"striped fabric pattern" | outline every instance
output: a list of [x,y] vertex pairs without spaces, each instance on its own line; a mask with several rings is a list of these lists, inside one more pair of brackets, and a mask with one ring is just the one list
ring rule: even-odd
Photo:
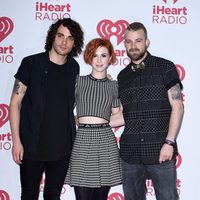
[[119,99],[118,98],[118,88],[117,81],[112,81],[106,78],[102,79],[96,79],[91,75],[88,75],[84,76],[79,76],[77,77],[76,88],[76,95],[75,97],[76,101],[77,115],[78,117],[85,116],[94,116],[98,117],[103,118],[109,121],[112,107],[119,107],[120,103]]
[[66,183],[72,186],[93,187],[109,186],[113,186],[121,184],[121,166],[120,162],[119,151],[114,134],[111,127],[108,125],[105,127],[79,127],[77,131],[76,139],[74,145],[71,157],[68,173],[65,182]]

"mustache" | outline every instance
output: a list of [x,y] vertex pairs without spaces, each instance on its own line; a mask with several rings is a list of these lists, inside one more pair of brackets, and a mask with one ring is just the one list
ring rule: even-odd
[[128,52],[132,52],[139,51],[139,49],[137,48],[132,48],[128,50],[130,51]]

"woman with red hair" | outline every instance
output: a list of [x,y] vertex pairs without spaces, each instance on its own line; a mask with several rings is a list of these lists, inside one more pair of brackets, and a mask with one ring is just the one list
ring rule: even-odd
[[[74,144],[71,156],[70,165],[66,179],[66,183],[74,187],[76,200],[106,200],[111,186],[121,184],[121,171],[119,151],[110,121],[110,117],[121,115],[120,102],[118,98],[118,88],[117,81],[113,81],[107,78],[107,70],[110,64],[114,64],[116,57],[113,47],[110,41],[102,38],[97,38],[90,41],[86,46],[84,54],[84,59],[87,64],[91,65],[92,69],[91,74],[84,76],[77,76],[75,98],[78,122],[78,127]],[[116,125],[121,125],[122,121]]]

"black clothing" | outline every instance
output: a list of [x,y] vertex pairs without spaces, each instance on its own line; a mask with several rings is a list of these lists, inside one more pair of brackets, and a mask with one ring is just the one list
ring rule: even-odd
[[39,153],[36,160],[50,161],[51,160],[58,160],[62,156],[66,155],[70,156],[71,152],[71,136],[67,127],[68,119],[68,109],[67,104],[68,106],[67,89],[67,82],[66,75],[68,67],[67,65],[57,65],[52,62],[49,69],[47,83],[47,92],[46,105],[42,124],[41,129],[41,134],[39,144]]
[[77,200],[107,200],[108,196],[108,195],[110,188],[109,186],[103,186],[99,188],[82,187],[76,186],[74,188],[76,199]]
[[[42,180],[42,184],[45,185],[43,193],[44,200],[60,200],[60,196],[64,182],[65,177],[68,169],[69,161],[69,157],[66,156],[61,158],[57,161],[40,161],[25,159],[23,159],[22,163],[20,166],[20,175],[22,191],[21,196],[21,200],[34,200],[38,199],[40,186]],[[45,177],[44,175],[42,179],[41,178],[45,169]]]
[[[23,59],[18,71],[14,77],[19,80],[28,87],[22,102],[20,117],[20,137],[22,144],[24,148],[24,158],[36,159],[39,154],[39,144],[41,133],[42,135],[41,129],[46,107],[48,91],[48,80],[50,67],[52,63],[49,59],[48,52],[46,52],[33,55],[29,56]],[[79,65],[74,58],[68,56],[67,61],[63,66],[67,69],[65,74],[66,78],[66,93],[67,97],[64,98],[67,99],[65,108],[66,116],[63,112],[62,115],[57,117],[66,117],[62,120],[66,125],[66,130],[62,130],[66,133],[65,137],[67,141],[69,134],[71,138],[70,145],[70,149],[72,148],[72,144],[75,136],[75,124],[73,112],[74,100],[74,96],[76,77],[79,72]],[[63,157],[67,150],[63,149]],[[67,123],[64,121],[66,118]],[[65,146],[64,142],[62,145]],[[64,148],[68,148],[67,146]],[[55,137],[56,139],[56,132]]]
[[[168,95],[167,91],[173,86],[179,83],[182,88],[175,65],[172,62],[165,59],[153,56],[148,53],[147,57],[143,60],[144,66],[140,69],[133,67],[133,63],[131,63],[118,74],[119,97],[123,106],[123,112],[125,123],[125,127],[120,142],[120,155],[123,160],[129,163],[158,164],[160,151],[168,132],[169,121],[171,112],[171,107],[168,99]],[[174,153],[174,157],[177,153],[177,147],[175,144]]]

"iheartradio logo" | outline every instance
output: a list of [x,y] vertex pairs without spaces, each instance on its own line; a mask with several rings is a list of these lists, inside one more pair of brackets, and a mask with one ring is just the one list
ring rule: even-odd
[[[157,5],[153,5],[153,8],[152,22],[156,24],[172,24],[176,25],[178,24],[182,25],[186,24],[188,20],[187,17],[188,13],[188,9],[185,5],[181,5],[181,7],[178,7],[174,5],[180,0],[162,0],[162,2],[164,2],[166,6]],[[172,6],[169,6],[170,5]]]
[[182,81],[185,77],[185,71],[183,67],[184,66],[179,65],[181,64],[176,64],[176,68],[180,79]]
[[107,19],[103,19],[105,20],[100,21],[97,26],[97,31],[100,37],[107,39],[110,39],[111,36],[115,36],[117,39],[117,45],[119,45],[124,39],[124,32],[127,27],[130,24],[127,21],[123,20],[119,20],[114,23],[111,21]]
[[107,200],[125,200],[123,195],[120,193],[113,193],[110,195],[109,196]]
[[8,105],[4,104],[0,104],[0,129],[9,119],[9,109]]
[[3,190],[0,190],[0,200],[10,200],[10,198],[7,192]]
[[4,40],[12,31],[14,27],[13,23],[11,19],[7,17],[0,17],[0,42]]

